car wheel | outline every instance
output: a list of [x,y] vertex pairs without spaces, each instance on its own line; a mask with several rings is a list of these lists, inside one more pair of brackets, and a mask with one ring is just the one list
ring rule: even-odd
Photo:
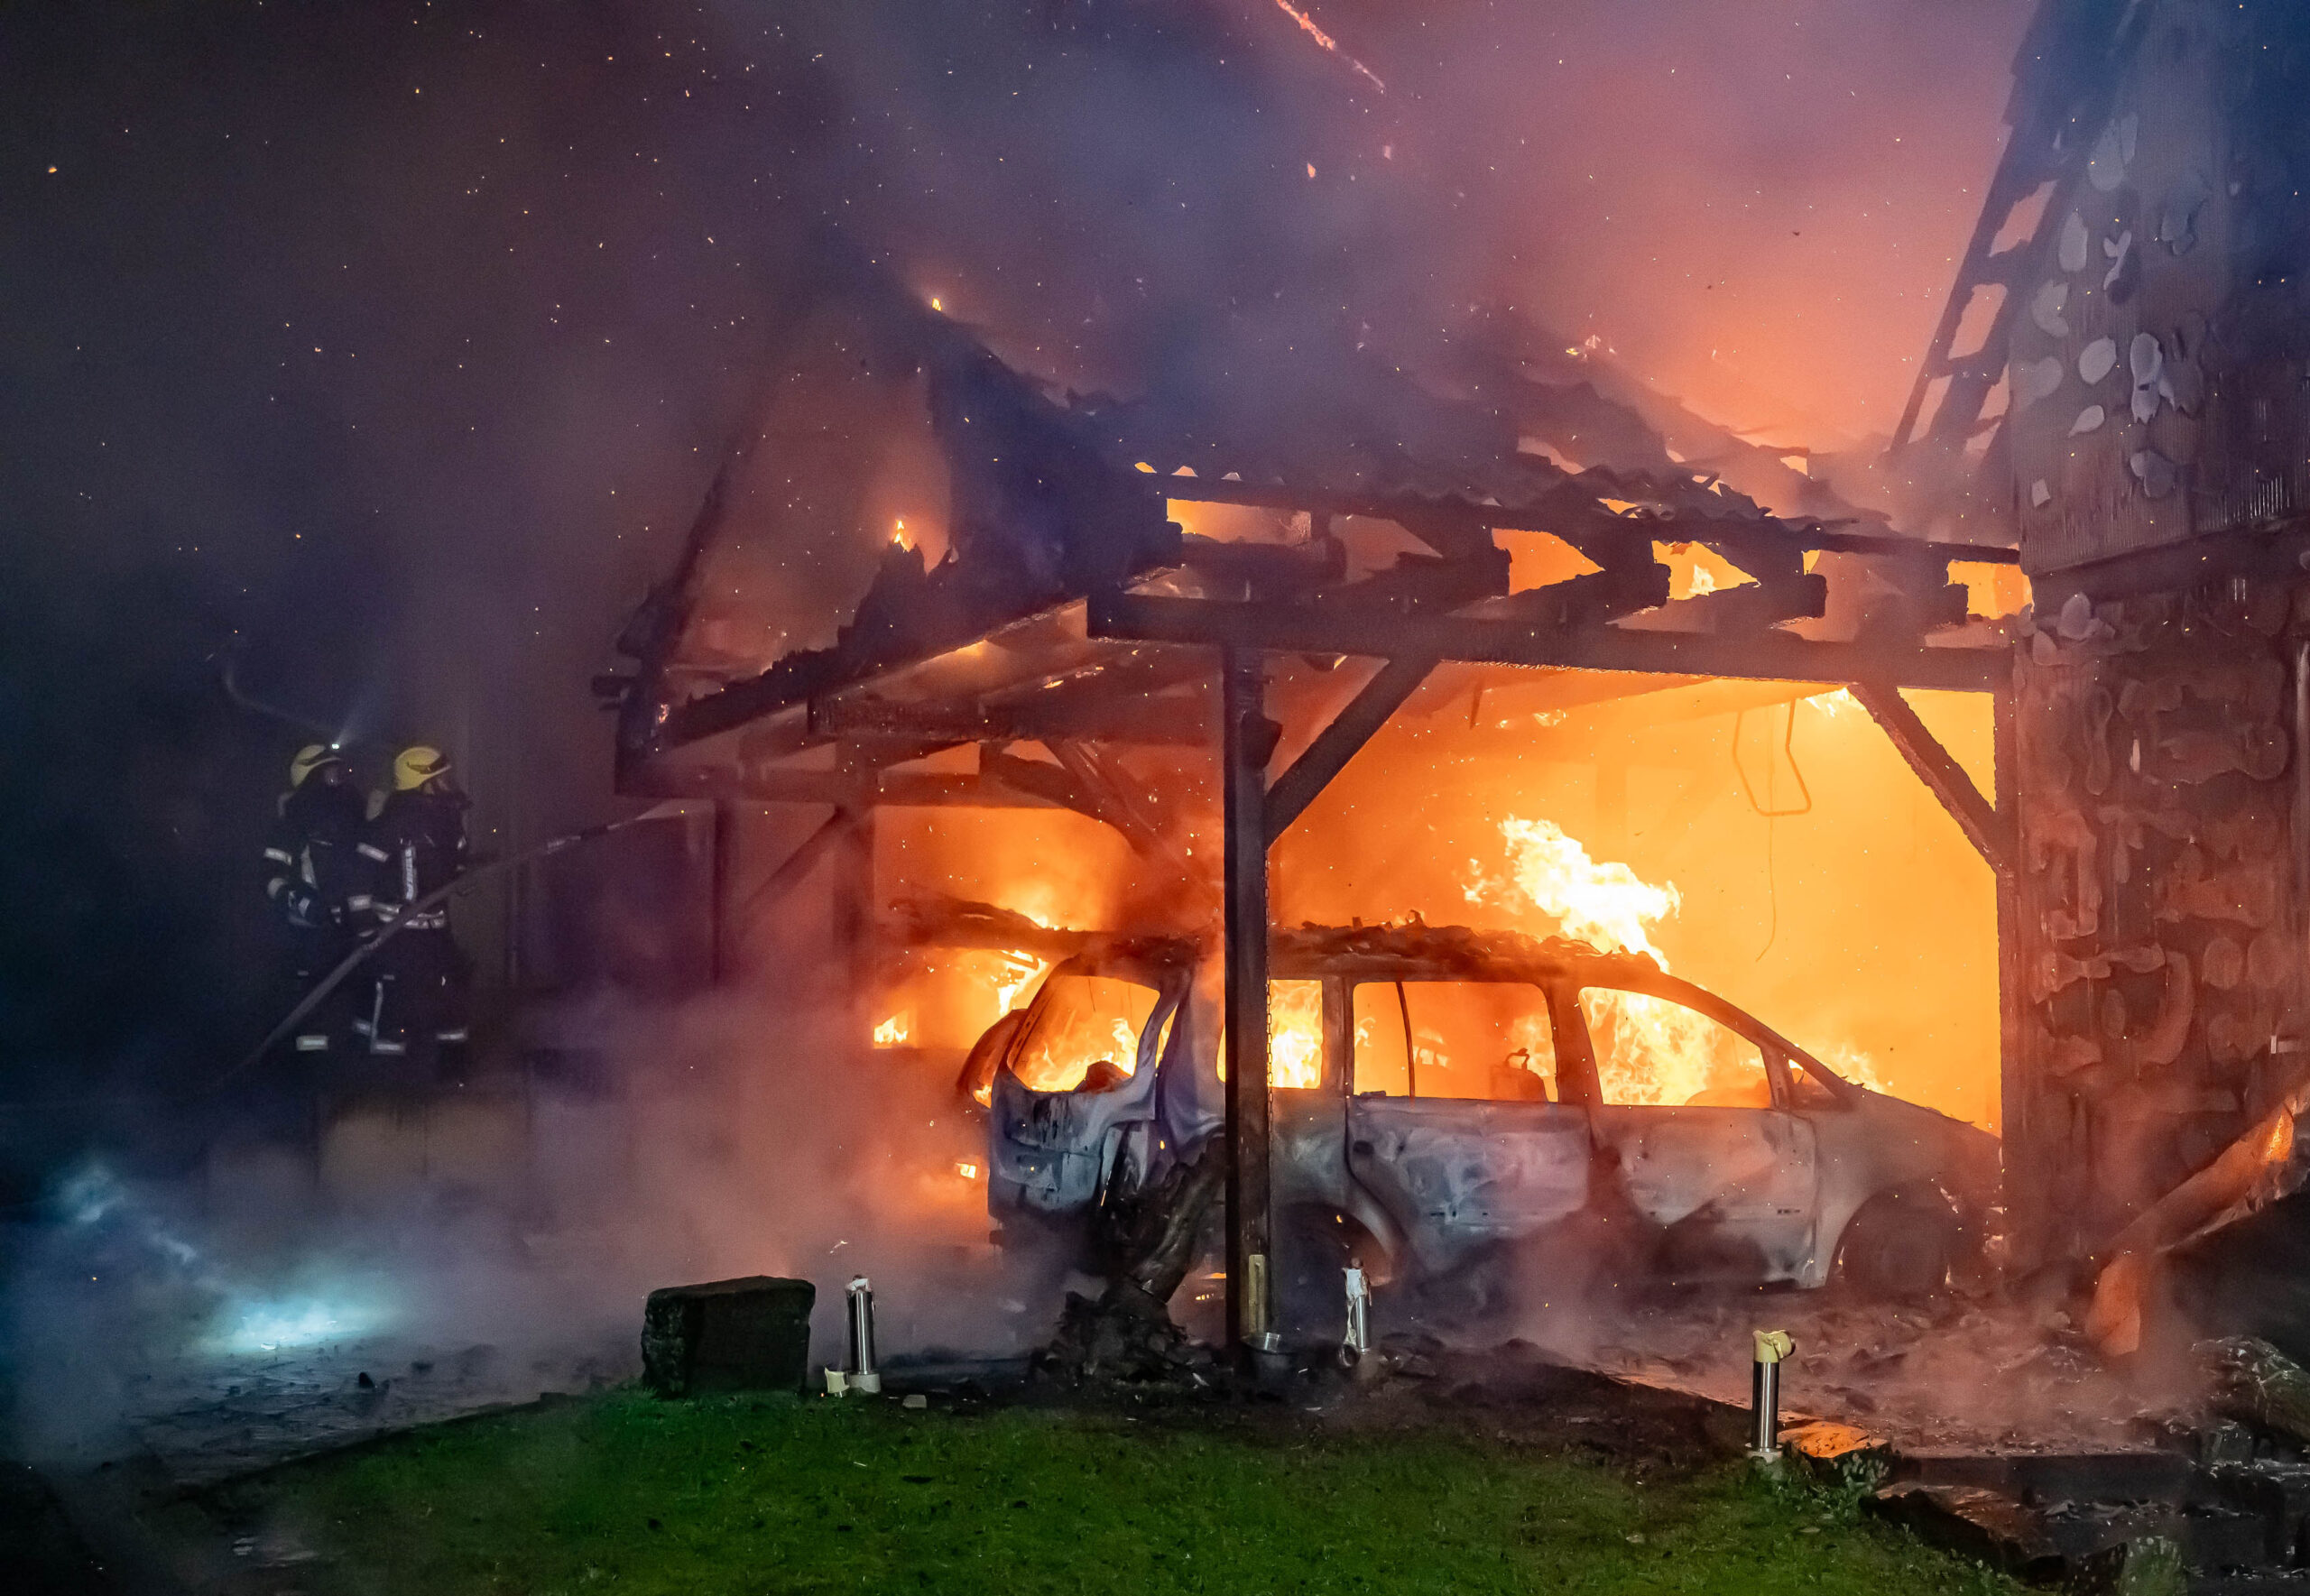
[[1871,1199],[1849,1222],[1838,1248],[1837,1277],[1867,1297],[1908,1301],[1930,1296],[1947,1287],[1958,1227],[1957,1216],[1940,1195],[1886,1193]]

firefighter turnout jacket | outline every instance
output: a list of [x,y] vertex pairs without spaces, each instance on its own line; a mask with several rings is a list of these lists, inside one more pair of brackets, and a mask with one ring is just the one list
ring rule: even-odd
[[365,920],[372,908],[368,863],[360,853],[365,820],[363,798],[351,786],[309,780],[282,797],[277,820],[266,837],[263,851],[266,895],[293,930],[305,931],[342,930]]
[[445,929],[449,922],[445,904],[414,914],[409,907],[461,877],[467,865],[466,797],[458,792],[420,789],[391,792],[358,844],[358,853],[372,872],[370,890],[377,920],[387,923],[404,921],[409,930]]

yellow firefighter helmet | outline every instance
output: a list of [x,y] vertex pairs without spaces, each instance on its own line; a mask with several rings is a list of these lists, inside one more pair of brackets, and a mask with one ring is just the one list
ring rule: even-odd
[[340,757],[330,746],[315,743],[301,748],[293,758],[290,769],[291,789],[300,789],[308,777],[325,765],[340,762]]
[[404,750],[396,758],[393,767],[393,787],[396,791],[416,790],[432,779],[447,774],[450,768],[449,761],[438,749],[424,745],[416,745]]

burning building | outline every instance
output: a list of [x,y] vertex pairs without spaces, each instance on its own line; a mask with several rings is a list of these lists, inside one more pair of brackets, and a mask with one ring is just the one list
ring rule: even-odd
[[[1718,777],[1763,824],[1769,899],[1772,826],[1813,807],[1796,747],[1800,704],[1846,748],[1862,742],[1933,810],[1934,840],[1881,875],[1878,931],[1908,907],[1924,930],[1936,876],[1971,883],[1973,943],[1993,944],[1994,884],[2010,863],[1998,804],[1905,693],[1979,706],[1955,714],[1979,770],[2010,670],[2010,549],[1906,535],[1781,455],[1715,429],[1579,350],[1474,332],[1416,375],[1338,340],[1243,377],[1159,373],[1127,397],[1067,391],[878,267],[853,260],[728,454],[679,563],[623,640],[636,670],[603,684],[619,708],[619,782],[631,796],[711,800],[737,837],[762,805],[816,805],[829,813],[804,843],[720,909],[749,925],[811,879],[830,882],[827,921],[860,1039],[918,1049],[965,1004],[923,975],[970,966],[979,997],[947,1061],[1030,990],[1064,934],[1096,929],[1193,935],[1224,925],[1225,1139],[1234,1331],[1256,1334],[1270,1323],[1257,1281],[1270,1252],[1269,1087],[1302,1085],[1317,1014],[1269,980],[1271,853],[1287,906],[1345,924],[1372,848],[1399,866],[1381,918],[1446,881],[1455,918],[1514,902],[1529,922],[1640,955],[1677,895],[1612,858],[1631,842],[1630,787],[1668,724],[1729,721]],[[815,518],[889,529],[864,597],[828,646],[794,648],[795,524]],[[1517,760],[1538,750],[1594,771],[1581,806],[1593,852],[1543,815]],[[1992,1125],[1996,989],[1976,986],[1982,1035],[1941,1083]],[[1280,843],[1314,833],[1304,815],[1359,836],[1301,864]],[[1878,962],[1903,975],[1963,942],[1924,937]],[[1651,829],[1675,839],[1716,794],[1685,791]],[[1455,853],[1447,810],[1476,822],[1481,853]],[[1037,1073],[1068,1087],[1095,1061],[1088,1052]],[[1390,741],[1409,720],[1446,742],[1421,750]],[[1671,1070],[1636,1101],[1681,1105]],[[1934,993],[1936,1019],[1965,1001]]]

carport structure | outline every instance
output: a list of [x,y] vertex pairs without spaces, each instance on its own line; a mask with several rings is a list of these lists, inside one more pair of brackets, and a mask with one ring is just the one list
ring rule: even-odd
[[[878,367],[921,384],[950,494],[947,555],[937,566],[895,543],[832,647],[789,651],[760,671],[714,678],[681,665],[705,569],[733,520],[733,488],[764,442],[751,420],[729,451],[675,569],[639,611],[622,644],[638,669],[606,684],[619,705],[618,786],[630,796],[828,806],[832,814],[747,902],[755,914],[826,859],[841,868],[836,936],[860,956],[872,937],[872,816],[882,807],[1060,807],[1109,824],[1143,854],[1174,845],[1177,797],[1124,762],[1132,749],[1213,750],[1224,821],[1229,1327],[1240,1338],[1268,1330],[1268,849],[1413,693],[1440,672],[1511,669],[1544,685],[1548,702],[1575,706],[1708,678],[1849,687],[1997,872],[2000,946],[2010,947],[2012,847],[2006,796],[1983,794],[1900,696],[1904,687],[1994,694],[1999,786],[2008,779],[2011,645],[1998,625],[1970,618],[1952,562],[2012,565],[2012,549],[1911,539],[1863,514],[1780,517],[1671,452],[1644,418],[1585,384],[1552,384],[1492,369],[1474,397],[1445,398],[1377,362],[1343,355],[1322,384],[1264,383],[1255,394],[1156,389],[1134,400],[1052,393],[971,333],[871,272],[860,274],[854,303]],[[1579,574],[1517,590],[1497,531],[1546,532],[1581,556]],[[1750,580],[1675,599],[1658,544],[1704,546]],[[1171,520],[1175,504],[1273,512],[1278,542],[1197,537]],[[1388,522],[1418,543],[1388,566],[1358,569],[1341,531]],[[1292,728],[1270,713],[1315,680],[1330,686],[1328,719]],[[975,769],[908,769],[927,756],[975,748]],[[2012,968],[2000,963],[2005,1053],[2012,1055]]]

